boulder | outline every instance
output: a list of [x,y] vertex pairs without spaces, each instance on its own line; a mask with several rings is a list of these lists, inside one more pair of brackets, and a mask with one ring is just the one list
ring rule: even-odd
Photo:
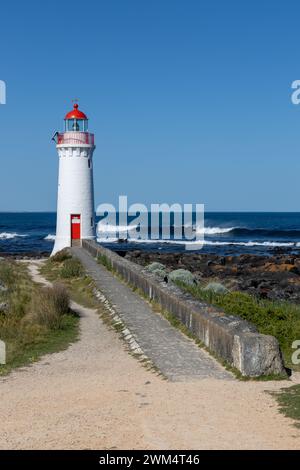
[[251,377],[255,377],[273,375],[286,375],[286,370],[283,365],[282,357],[278,341],[275,337],[269,335],[265,335],[257,333],[248,332],[240,335],[235,335],[234,338],[232,353],[233,357],[233,366],[240,370],[243,376]]

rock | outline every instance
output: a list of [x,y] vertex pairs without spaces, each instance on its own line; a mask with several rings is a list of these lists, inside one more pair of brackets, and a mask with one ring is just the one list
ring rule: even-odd
[[208,284],[207,285],[203,290],[205,291],[209,291],[218,294],[225,294],[229,292],[229,291],[223,284],[216,282],[212,282]]
[[245,287],[252,287],[257,288],[259,285],[260,281],[257,279],[252,279],[247,283],[245,283]]
[[242,375],[250,377],[257,377],[265,375],[287,375],[286,371],[283,365],[282,357],[277,339],[272,336],[249,332],[234,336],[234,341],[232,353],[233,355],[233,366],[242,372]]
[[[269,299],[276,300],[284,299],[292,302],[300,303],[300,254],[288,253],[284,252],[283,254],[274,251],[271,256],[265,256],[250,254],[222,256],[211,253],[207,254],[173,253],[141,252],[140,250],[127,252],[126,258],[139,264],[145,266],[152,262],[159,262],[163,264],[166,271],[172,271],[180,268],[191,272],[197,279],[201,278],[201,283],[206,284],[213,280],[229,286],[231,281],[235,282],[241,291],[248,292],[256,296],[263,296]],[[261,293],[260,288],[261,282],[268,282],[269,286],[261,286]],[[292,287],[292,295],[290,290]]]
[[299,275],[300,273],[299,268],[293,265],[290,265],[290,267],[288,271],[292,273],[297,274]]
[[194,285],[196,282],[194,275],[189,271],[184,269],[179,269],[172,271],[169,275],[169,279],[174,282],[181,282],[188,285]]

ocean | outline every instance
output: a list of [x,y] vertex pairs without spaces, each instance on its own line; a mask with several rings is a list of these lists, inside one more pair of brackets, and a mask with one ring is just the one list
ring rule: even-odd
[[[214,253],[224,255],[242,254],[243,253],[256,254],[293,253],[300,254],[300,213],[279,213],[271,212],[267,213],[257,212],[207,212],[205,216],[204,233],[204,245],[200,252],[205,253]],[[0,213],[0,254],[9,253],[13,254],[50,253],[54,244],[56,213],[27,213]],[[138,249],[148,251],[173,252],[181,252],[185,250],[184,244],[174,240],[133,240],[129,238],[127,242],[118,240],[115,235],[115,227],[108,226],[98,234],[98,242],[113,250],[127,250]]]

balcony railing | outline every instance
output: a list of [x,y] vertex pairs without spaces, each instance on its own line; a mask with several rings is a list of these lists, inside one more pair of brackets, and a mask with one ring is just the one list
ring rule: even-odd
[[94,134],[92,134],[88,132],[67,132],[63,133],[58,133],[57,136],[57,144],[59,145],[63,144],[72,145],[83,144],[94,145]]

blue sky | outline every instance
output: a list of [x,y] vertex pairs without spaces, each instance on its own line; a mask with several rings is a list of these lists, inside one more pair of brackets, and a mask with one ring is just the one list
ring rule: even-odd
[[56,210],[58,157],[51,137],[54,131],[62,128],[64,114],[72,107],[71,99],[78,98],[80,107],[90,118],[90,130],[95,132],[97,146],[94,156],[95,201],[116,203],[119,194],[128,195],[129,203],[140,202],[148,204],[157,202],[204,203],[207,210],[225,210],[300,211],[300,107],[291,103],[291,82],[300,78],[300,6],[298,1],[176,0],[120,0],[28,2],[13,1],[1,3],[0,56],[0,79],[7,83],[7,105],[0,105],[0,210]]

